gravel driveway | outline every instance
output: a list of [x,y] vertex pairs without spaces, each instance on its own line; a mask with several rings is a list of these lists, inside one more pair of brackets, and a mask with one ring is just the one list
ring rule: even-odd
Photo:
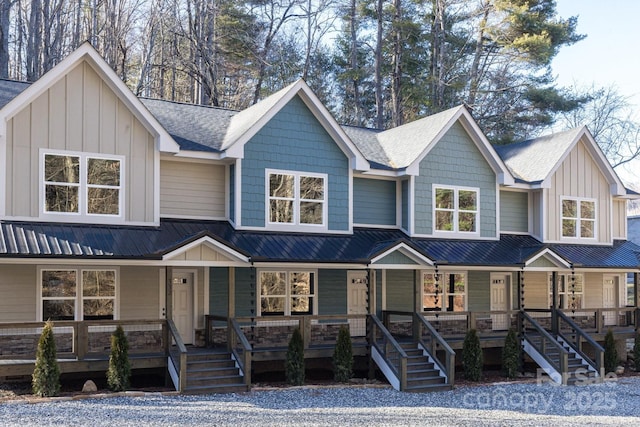
[[124,397],[31,404],[23,403],[0,403],[0,424],[4,426],[188,426],[298,426],[302,425],[331,426],[365,425],[370,426],[456,425],[473,426],[493,425],[570,426],[599,425],[640,425],[640,378],[625,378],[599,385],[560,387],[549,384],[513,384],[469,387],[461,387],[449,392],[418,394],[401,393],[389,388],[295,388],[239,394],[192,396],[174,396],[148,395],[144,397]]

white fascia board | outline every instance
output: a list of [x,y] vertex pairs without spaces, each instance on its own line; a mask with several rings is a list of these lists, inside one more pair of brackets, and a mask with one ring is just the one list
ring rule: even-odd
[[173,158],[197,159],[206,160],[219,160],[223,159],[223,155],[220,153],[209,152],[199,151],[194,151],[182,150],[178,153],[176,153],[171,156]]
[[[418,265],[411,267],[428,266],[432,266],[435,264],[432,260],[404,243],[400,243],[393,246],[382,253],[374,257],[370,261],[370,263],[373,264],[394,252],[398,251],[402,254],[418,264]],[[410,265],[408,264],[403,266],[407,269]]]
[[7,161],[8,163],[7,154],[7,145],[6,138],[7,140],[6,122],[4,118],[0,118],[0,220],[6,215],[6,193],[7,187],[6,181]]
[[166,261],[176,257],[191,249],[201,245],[207,246],[216,251],[221,252],[225,255],[231,257],[231,258],[243,263],[249,263],[249,258],[237,251],[223,244],[218,241],[207,236],[201,238],[182,246],[175,250],[163,255],[162,259]]
[[526,261],[525,262],[525,268],[537,260],[543,257],[554,263],[557,267],[562,268],[569,269],[571,268],[571,264],[565,260],[553,251],[547,248],[533,256]]

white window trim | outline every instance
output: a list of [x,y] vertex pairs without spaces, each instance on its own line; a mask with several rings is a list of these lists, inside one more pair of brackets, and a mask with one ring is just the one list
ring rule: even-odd
[[[265,169],[265,223],[268,229],[274,230],[291,231],[323,231],[328,229],[328,206],[329,202],[328,191],[328,174],[307,172],[303,171],[294,171],[274,169]],[[270,174],[278,174],[294,176],[294,196],[293,200],[294,212],[292,223],[270,222]],[[300,223],[300,205],[304,200],[300,199],[299,185],[301,176],[307,177],[322,178],[324,183],[323,194],[323,199],[312,201],[322,203],[322,224],[304,224]]]
[[[447,291],[446,282],[443,280],[445,276],[453,275],[457,274],[464,275],[465,286],[464,299],[464,312],[468,311],[468,277],[469,279],[468,271],[439,271],[438,274],[440,277],[439,281],[441,290],[439,294],[439,298],[442,303],[441,306],[441,310],[428,310],[428,312],[436,312],[457,313],[454,311],[447,311],[449,302],[448,298],[451,294]],[[435,275],[435,271],[431,270],[421,270],[421,283],[422,289],[421,294],[424,299],[425,294],[423,285],[424,283],[424,274],[430,274]],[[422,300],[422,310],[425,311],[424,303]],[[454,293],[453,295],[460,295],[458,292],[458,294]]]
[[[568,302],[571,297],[571,289],[570,291],[571,283],[571,279],[572,273],[556,273],[556,278],[558,281],[561,277],[565,277],[565,292],[561,292],[558,288],[558,296],[562,295],[566,296],[564,305],[566,306]],[[581,310],[585,308],[585,287],[586,289],[585,275],[582,273],[573,273],[576,278],[581,276],[582,280],[582,291],[574,293],[577,295],[581,295],[582,307],[577,307],[576,310]],[[552,289],[550,288],[553,275],[552,273],[548,273],[548,277],[547,284],[548,282],[547,295],[547,306],[550,307],[552,306]],[[561,309],[572,309],[569,307],[561,307]]]
[[[598,231],[598,206],[597,199],[580,197],[560,196],[559,213],[559,234],[562,241],[576,242],[593,241],[597,241]],[[580,203],[583,202],[594,202],[594,214],[595,218],[593,219],[594,227],[594,237],[581,237],[580,234],[582,219],[580,215]],[[563,202],[566,200],[575,201],[578,203],[577,210],[577,218],[565,218],[563,215]],[[577,221],[576,226],[576,236],[563,236],[563,219],[574,219]]]
[[[45,298],[55,300],[60,299],[73,299],[75,303],[74,321],[83,321],[83,310],[82,310],[84,298],[82,290],[82,273],[85,271],[114,271],[115,275],[115,297],[102,299],[114,299],[114,321],[120,318],[120,267],[97,266],[93,267],[82,267],[82,268],[66,266],[62,265],[57,267],[47,266],[38,266],[36,289],[37,287],[36,321],[40,322],[48,320],[43,318],[43,306],[42,302],[46,299],[42,296],[42,273],[45,271],[74,271],[76,275],[76,294],[74,298]],[[97,298],[87,297],[86,299],[99,299]]]
[[309,295],[312,300],[312,311],[311,315],[316,315],[318,312],[318,270],[314,269],[281,269],[276,268],[272,269],[259,269],[256,271],[257,305],[257,309],[256,311],[258,318],[263,316],[261,309],[262,296],[260,279],[262,272],[281,273],[285,273],[285,297],[284,313],[283,315],[275,314],[264,314],[265,318],[281,316],[295,316],[308,315],[306,314],[291,314],[291,290],[289,276],[292,273],[309,273],[313,274],[313,293]]
[[[118,155],[108,155],[97,153],[57,150],[41,149],[39,161],[39,210],[41,218],[59,221],[81,221],[83,218],[87,223],[99,219],[105,222],[120,223],[124,221],[125,203],[125,157]],[[79,187],[78,195],[79,213],[67,212],[52,212],[46,211],[46,187],[44,169],[46,155],[50,155],[78,157],[80,172],[79,185],[73,185]],[[87,175],[88,159],[116,160],[120,162],[120,185],[116,187],[109,186],[89,185],[87,181]],[[88,187],[95,188],[117,188],[119,191],[119,215],[95,214],[87,213],[88,197]]]
[[[480,188],[475,187],[453,186],[434,184],[432,186],[432,231],[434,235],[438,235],[450,237],[459,237],[480,236]],[[459,224],[459,191],[474,191],[476,194],[476,231],[470,232],[458,230]],[[454,190],[454,207],[452,210],[446,209],[438,209],[438,211],[448,211],[453,212],[453,220],[454,230],[436,230],[436,191],[437,189]],[[470,211],[463,211],[466,213],[470,213]]]

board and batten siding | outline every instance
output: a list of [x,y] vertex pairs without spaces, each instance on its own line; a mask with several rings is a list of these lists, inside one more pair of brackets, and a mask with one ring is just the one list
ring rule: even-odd
[[404,311],[413,312],[414,308],[414,300],[413,296],[414,290],[414,270],[386,270],[386,309],[392,311]]
[[612,223],[613,233],[613,239],[620,239],[624,240],[627,239],[627,200],[614,199],[613,204],[613,219]]
[[30,265],[0,265],[0,322],[33,322],[37,320],[37,267]]
[[524,309],[549,309],[549,278],[547,272],[524,272]]
[[415,234],[424,235],[430,235],[434,234],[433,219],[433,185],[470,187],[479,188],[479,225],[480,237],[494,238],[498,235],[497,224],[497,204],[496,175],[465,129],[460,122],[456,122],[437,143],[421,162],[419,176],[415,177],[414,203],[415,215]]
[[[125,157],[124,185],[124,218],[126,222],[154,222],[154,153],[155,148],[154,137],[116,95],[87,62],[82,62],[7,121],[7,170],[2,172],[6,174],[6,216],[11,217],[40,217],[39,199],[40,185],[39,177],[40,163],[40,149],[46,149],[97,154],[119,155]],[[99,222],[102,218],[96,217],[94,222]]]
[[318,299],[317,304],[319,315],[339,315],[347,313],[347,270],[322,269],[318,271],[316,295]]
[[528,232],[529,219],[528,214],[528,193],[524,192],[504,191],[500,191],[500,224],[501,232],[524,233]]
[[297,95],[266,124],[258,132],[244,147],[244,157],[241,170],[241,181],[242,208],[237,214],[242,215],[241,225],[249,227],[266,227],[266,169],[272,169],[290,171],[320,173],[328,175],[328,184],[326,189],[328,208],[328,230],[333,231],[349,231],[349,212],[350,208],[349,191],[350,168],[349,160],[302,100]]
[[[611,221],[618,218],[612,218],[612,197],[609,183],[587,150],[583,142],[579,141],[552,176],[550,182],[550,187],[546,193],[546,204],[548,208],[547,239],[551,241],[563,241],[561,234],[561,197],[574,197],[596,199],[596,243],[608,243],[612,242],[611,227]],[[618,227],[617,223],[614,228]]]
[[159,287],[161,271],[164,272],[158,267],[120,266],[119,287],[119,304],[120,320],[127,320],[158,319],[160,310],[160,292]]
[[162,217],[188,217],[214,219],[225,219],[225,177],[226,173],[225,166],[201,163],[162,160],[160,170],[160,212]]
[[389,180],[382,180],[362,178],[354,178],[353,183],[354,224],[371,225],[394,226],[397,224],[396,218],[396,182]]

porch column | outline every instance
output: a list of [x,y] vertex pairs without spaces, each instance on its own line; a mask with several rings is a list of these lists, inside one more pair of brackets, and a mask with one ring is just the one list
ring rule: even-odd
[[167,266],[165,270],[165,284],[166,292],[165,301],[166,311],[165,315],[166,319],[172,319],[173,295],[172,289],[173,277],[173,267]]
[[235,317],[235,267],[229,267],[228,276],[228,310],[227,317],[230,319]]
[[522,310],[524,306],[524,297],[523,293],[522,284],[523,275],[521,271],[518,271],[516,281],[517,279],[517,289],[516,287],[517,296],[516,309],[518,310]]
[[[421,271],[416,269],[414,272],[414,305],[413,309],[414,313],[418,313],[422,312],[422,296]],[[412,330],[414,342],[418,340],[422,334],[421,325],[412,319]]]
[[557,311],[556,303],[558,299],[557,278],[557,272],[553,270],[552,275],[552,291],[551,314],[551,320],[552,332],[557,335],[558,331],[558,325],[557,314],[556,309]]
[[374,315],[377,313],[377,283],[376,270],[369,269],[367,270],[368,276],[368,283],[369,289],[368,300],[369,298],[368,305],[368,309],[369,307],[368,313]]
[[634,273],[634,298],[633,302],[635,309],[635,327],[636,333],[640,327],[640,297],[639,293],[640,289],[640,273]]

